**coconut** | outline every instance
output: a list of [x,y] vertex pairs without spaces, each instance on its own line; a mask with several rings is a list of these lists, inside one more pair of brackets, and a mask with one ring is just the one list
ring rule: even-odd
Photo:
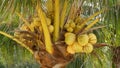
[[77,40],[79,44],[79,45],[84,46],[87,44],[89,39],[87,34],[82,34],[84,35],[78,35]]
[[49,32],[52,33],[54,30],[54,26],[53,25],[49,25],[48,28],[49,28]]
[[97,42],[97,38],[95,34],[91,33],[89,34],[88,35],[89,39],[89,43],[94,44]]
[[70,46],[67,46],[67,52],[71,54],[75,54],[75,50],[74,50],[72,45],[68,45]]
[[73,33],[71,33],[67,32],[69,33],[65,33],[65,43],[68,45],[72,45],[76,39],[76,35]]
[[78,44],[78,42],[74,42],[72,46],[73,46],[73,48],[77,54],[78,53],[83,52],[83,48],[82,50],[83,47]]
[[73,28],[72,27],[68,27],[67,30],[69,32],[73,32]]
[[46,18],[47,24],[48,26],[51,25],[51,19],[50,18]]
[[75,26],[76,26],[74,22],[73,21],[69,23],[70,25],[70,27],[75,28]]
[[83,52],[87,53],[91,53],[93,50],[93,45],[90,43],[89,43],[83,47]]

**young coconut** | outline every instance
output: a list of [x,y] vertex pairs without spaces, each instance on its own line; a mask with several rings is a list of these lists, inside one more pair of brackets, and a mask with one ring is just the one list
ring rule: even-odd
[[67,30],[69,32],[73,32],[73,28],[72,27],[68,27]]
[[78,42],[74,42],[72,46],[74,47],[72,48],[76,51],[74,52],[77,53],[83,52],[83,47],[78,44]]
[[71,33],[67,32],[69,33],[65,33],[65,43],[68,45],[72,45],[76,39],[76,35],[73,33]]
[[97,38],[95,34],[91,33],[89,34],[88,35],[89,39],[89,43],[94,44],[97,42]]
[[84,46],[87,44],[89,39],[87,34],[82,34],[84,35],[78,35],[77,40],[79,45]]
[[82,19],[81,17],[77,17],[75,20],[76,25],[78,22],[79,24]]
[[75,28],[76,24],[75,26],[75,21],[74,23],[73,21],[69,23],[70,27]]
[[92,52],[93,50],[93,45],[89,43],[87,44],[83,47],[83,52],[87,53],[87,54]]
[[51,19],[50,18],[46,18],[47,24],[48,26],[51,25]]
[[69,23],[66,23],[64,27],[66,29],[70,26]]
[[49,25],[48,28],[50,33],[52,33],[54,30],[54,26],[53,25]]
[[82,26],[78,24],[77,24],[74,30],[75,34],[76,33],[82,29]]
[[68,45],[70,46],[67,46],[67,52],[71,54],[75,54],[75,50],[74,50],[72,45]]
[[70,20],[69,19],[68,23],[66,23],[64,27],[65,27],[65,29],[69,32],[73,32],[74,29],[76,25],[75,25],[74,21]]

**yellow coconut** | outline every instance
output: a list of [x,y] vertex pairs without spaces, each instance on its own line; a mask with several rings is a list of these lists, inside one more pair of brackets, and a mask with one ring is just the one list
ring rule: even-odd
[[47,25],[51,25],[51,19],[50,18],[46,18]]
[[53,25],[49,25],[48,28],[49,28],[49,32],[52,33],[54,30],[54,26]]
[[66,23],[64,27],[65,28],[67,29],[69,27],[69,23]]
[[82,29],[81,25],[76,25],[75,30],[74,28],[75,33],[76,33]]
[[87,44],[83,47],[83,52],[87,53],[91,53],[93,50],[93,45],[89,43]]
[[77,17],[75,20],[75,23],[79,23],[81,21],[81,17]]
[[76,26],[74,22],[73,21],[69,23],[70,27],[75,28],[75,26]]
[[83,18],[79,17],[78,16],[75,20],[75,24],[76,22],[78,24],[79,22],[79,24],[83,22],[85,20]]
[[87,44],[89,39],[87,34],[82,34],[84,35],[78,35],[77,40],[79,44],[79,45],[84,46]]
[[68,20],[64,27],[66,28],[66,29],[70,27],[70,22],[73,20]]
[[70,32],[66,33],[65,34],[65,43],[68,45],[72,45],[74,42],[76,38],[76,35],[73,33],[68,33]]
[[73,28],[72,27],[68,27],[67,30],[69,32],[73,32]]
[[89,43],[94,44],[97,42],[97,38],[95,34],[91,33],[89,34],[88,35],[89,39]]
[[75,50],[74,50],[72,45],[68,45],[70,46],[67,46],[67,52],[71,54],[75,54]]
[[77,54],[78,53],[83,52],[83,47],[78,44],[78,42],[74,42],[72,46],[73,46],[73,48]]

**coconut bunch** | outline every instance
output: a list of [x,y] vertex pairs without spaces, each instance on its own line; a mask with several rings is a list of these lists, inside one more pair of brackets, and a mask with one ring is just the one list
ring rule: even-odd
[[[61,5],[59,0],[48,0],[44,6],[48,9],[43,9],[40,1],[38,1],[38,3],[36,7],[36,12],[32,17],[30,22],[24,18],[22,14],[18,13],[16,13],[23,21],[24,22],[14,34],[14,36],[27,45],[31,47],[35,46],[40,47],[40,45],[44,45],[45,49],[51,54],[53,53],[54,49],[53,50],[53,45],[57,42],[59,42],[64,41],[68,46],[73,44],[73,42],[77,42],[78,43],[82,46],[84,46],[88,44],[89,43],[93,45],[93,43],[90,43],[89,33],[88,33],[85,31],[89,31],[90,28],[99,21],[99,18],[97,18],[94,20],[93,18],[103,12],[105,10],[102,10],[98,12],[94,13],[94,14],[87,18],[84,18],[80,16],[81,10],[81,5],[76,5],[76,2],[78,1],[72,1],[74,2],[70,4],[70,2],[69,0],[65,0],[63,4],[63,7],[59,6]],[[73,40],[70,39],[71,42],[67,42],[73,35]],[[66,8],[70,6],[71,4],[71,6],[70,10]],[[96,38],[96,36],[92,33],[93,37]],[[66,37],[62,37],[62,40],[60,37],[64,35]],[[89,20],[90,22],[92,19],[92,23],[89,23],[88,25]],[[87,34],[81,34],[85,32]],[[80,37],[83,35],[83,38]],[[69,10],[69,14],[68,12],[67,10]],[[80,44],[80,40],[81,42],[82,44]],[[83,40],[81,40],[82,38]],[[85,41],[83,41],[84,39]],[[85,36],[85,39],[84,38]],[[97,39],[96,40],[97,42]]]
[[[30,49],[34,51],[34,48],[36,50],[37,49],[38,51],[39,48],[44,49],[45,48],[44,44],[45,45],[44,41],[44,37],[43,30],[40,18],[39,19],[38,15],[36,15],[32,17],[30,22],[29,23],[26,19],[25,21],[25,18],[23,18],[22,14],[17,13],[17,15],[25,22],[21,25],[20,26],[15,32],[14,35],[15,39],[16,38],[22,42],[30,48]],[[48,30],[46,31],[49,33],[49,37],[51,33],[52,34],[54,30],[54,26],[53,26],[50,18],[46,17],[46,16],[47,15],[43,14],[45,16],[46,22],[46,26]]]
[[[61,3],[60,0],[47,0],[45,4],[43,5],[47,8],[42,8],[43,6],[39,0],[38,2],[35,8],[36,8],[35,13],[30,19],[31,21],[26,20],[21,13],[16,13],[22,20],[24,23],[15,31],[14,36],[17,39],[23,43],[28,47],[29,47],[35,56],[35,57],[43,67],[51,68],[56,64],[69,62],[72,59],[71,54],[72,56],[76,53],[90,53],[93,51],[94,47],[94,46],[97,42],[97,38],[95,34],[90,31],[89,31],[99,20],[99,18],[94,18],[98,15],[101,14],[104,10],[97,12],[90,16],[91,17],[85,18],[81,17],[81,5],[77,5],[79,4],[82,3],[81,1],[77,0],[74,0],[71,4],[69,0],[64,0],[63,4],[63,8],[61,5],[60,7]],[[80,2],[77,4],[75,3],[78,1]],[[67,8],[71,6],[71,8],[69,9]],[[92,21],[91,23],[87,23],[90,21]],[[68,10],[70,11],[67,11]]]
[[[94,30],[94,28],[92,28],[95,24],[99,21],[99,18],[93,19],[94,18],[98,15],[104,11],[104,9],[100,11],[95,13],[89,17],[87,18],[85,18],[79,15],[75,15],[78,13],[75,14],[71,12],[69,13],[71,13],[66,22],[64,26],[65,31],[64,38],[65,36],[64,42],[65,40],[65,44],[67,44],[67,49],[66,47],[67,52],[71,54],[80,53],[86,53],[88,54],[92,52],[94,48],[95,47],[99,45],[96,45],[97,41],[97,37],[96,36],[92,31],[92,29]],[[74,8],[72,8],[73,12],[78,11]]]
[[64,40],[67,45],[67,52],[71,54],[80,53],[91,53],[93,50],[95,43],[96,45],[97,39],[97,38],[95,34],[91,32],[89,32],[89,31],[93,25],[97,23],[99,20],[99,19],[94,20],[93,22],[88,25],[87,24],[86,20],[90,18],[88,18],[86,19],[79,16],[79,17],[76,18],[72,20],[68,20],[68,23],[67,21],[64,27],[64,28],[66,31],[64,35],[65,39],[66,40]]
[[92,33],[79,35],[74,35],[76,34],[72,33],[69,32],[65,34],[65,42],[68,46],[67,47],[67,52],[71,54],[80,53],[90,53],[93,51],[93,47],[95,46],[93,46],[97,41],[96,35]]

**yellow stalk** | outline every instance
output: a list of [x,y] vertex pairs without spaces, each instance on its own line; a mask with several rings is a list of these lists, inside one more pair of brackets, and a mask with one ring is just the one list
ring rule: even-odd
[[29,23],[20,13],[16,12],[16,14],[20,17],[30,30],[32,30]]
[[[72,19],[73,21],[76,11],[75,3],[72,3],[69,14],[68,19]],[[75,2],[75,1],[74,0],[74,2]]]
[[38,15],[41,21],[41,25],[43,30],[45,40],[46,50],[47,52],[48,50],[48,53],[52,54],[53,53],[53,49],[51,40],[49,31],[47,25],[46,18],[41,8],[40,6],[39,8],[38,4],[36,9],[38,13]]
[[61,20],[60,26],[62,30],[63,28],[63,27],[65,19],[67,8],[68,2],[69,1],[65,0],[64,4],[61,15],[61,19],[60,22]]
[[28,47],[26,46],[28,45],[26,45],[14,37],[2,31],[0,31],[0,35],[1,34],[13,40],[25,48],[33,54],[33,51]]
[[53,4],[52,0],[47,0],[46,5],[48,12],[53,11]]
[[105,9],[104,9],[100,11],[95,13],[83,22],[80,26],[81,27],[80,30],[82,29],[87,22],[99,14],[103,12],[104,12]]
[[60,22],[59,18],[60,14],[59,16],[60,10],[60,6],[59,2],[60,4],[59,0],[54,0],[55,2],[55,7],[54,5],[55,9],[54,7],[55,14],[54,19],[54,27],[55,27],[53,39],[55,41],[57,41],[59,37],[59,29],[60,25],[59,27]]
[[95,20],[86,27],[83,31],[85,30],[85,31],[89,29],[90,28],[99,21],[99,18],[98,18]]

